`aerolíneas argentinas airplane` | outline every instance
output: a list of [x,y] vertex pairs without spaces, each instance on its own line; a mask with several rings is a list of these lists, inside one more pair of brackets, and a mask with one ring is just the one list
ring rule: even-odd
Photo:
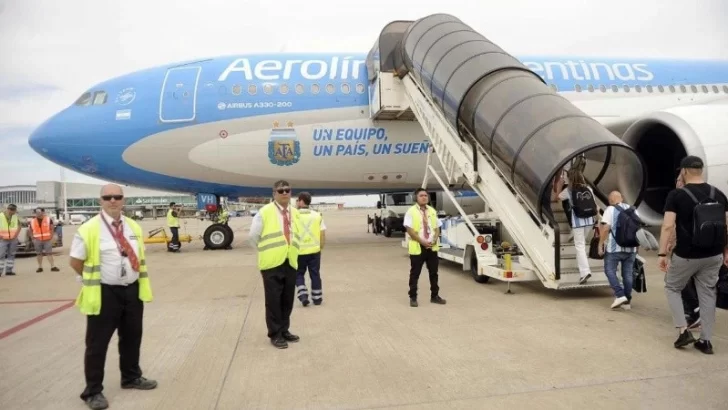
[[[365,53],[244,55],[203,59],[142,70],[103,82],[87,90],[74,103],[41,125],[29,138],[29,145],[42,156],[60,165],[97,178],[158,189],[225,196],[269,196],[273,181],[286,178],[296,190],[307,190],[316,195],[344,195],[413,189],[422,184],[429,141],[417,121],[373,121],[370,117],[370,96]],[[709,181],[728,193],[725,147],[728,124],[728,105],[720,104],[728,99],[728,61],[703,61],[525,56],[517,58],[545,80],[547,84],[637,150],[646,162],[648,186],[640,214],[660,216],[666,193],[674,186],[677,163],[686,154],[698,155],[707,162]]]

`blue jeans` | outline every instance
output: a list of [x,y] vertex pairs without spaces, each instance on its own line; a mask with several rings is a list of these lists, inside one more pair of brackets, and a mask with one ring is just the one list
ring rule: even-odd
[[[606,252],[604,259],[604,267],[607,278],[614,293],[616,298],[626,296],[631,302],[633,286],[633,270],[636,257],[636,253],[630,252]],[[621,261],[622,287],[617,276],[617,266]]]

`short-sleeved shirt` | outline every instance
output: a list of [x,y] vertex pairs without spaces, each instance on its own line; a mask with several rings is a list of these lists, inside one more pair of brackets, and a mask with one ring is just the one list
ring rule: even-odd
[[[413,228],[413,218],[410,212],[406,212],[404,218],[403,225],[406,227]],[[424,225],[422,222],[418,233],[419,237],[424,239]],[[430,227],[431,231],[429,242],[434,243],[436,238],[433,238],[432,231],[432,227]],[[442,221],[437,217],[437,228],[441,229],[442,225]],[[422,211],[420,209],[420,215],[422,215]]]
[[[620,204],[608,206],[602,216],[601,223],[609,225],[610,230],[605,241],[605,253],[611,253],[622,252],[633,253],[637,252],[637,247],[623,247],[617,244],[615,237],[619,213],[630,208],[630,205],[621,202]],[[639,216],[638,212],[635,208],[634,215]],[[620,208],[618,210],[614,207]]]
[[[563,201],[568,200],[570,207],[570,213],[571,225],[573,228],[577,228],[589,226],[593,226],[596,222],[595,217],[582,218],[578,218],[575,214],[573,210],[573,204],[571,198],[571,193],[570,188],[566,188],[559,194],[558,198]],[[593,196],[593,191],[591,187],[587,187],[592,194]]]
[[[667,195],[664,212],[674,212],[676,215],[676,244],[673,250],[673,254],[686,259],[704,258],[714,256],[723,253],[724,247],[720,244],[712,247],[704,248],[696,248],[692,246],[693,218],[693,211],[696,204],[688,194],[679,189],[674,189]],[[699,202],[709,197],[711,185],[704,183],[694,184],[685,184],[685,188],[690,190]],[[714,199],[728,208],[728,200],[723,192],[716,188],[715,189]]]

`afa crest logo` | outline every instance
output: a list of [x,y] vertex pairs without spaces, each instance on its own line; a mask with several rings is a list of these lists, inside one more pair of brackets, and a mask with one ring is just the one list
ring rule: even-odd
[[300,143],[298,139],[294,128],[292,122],[289,122],[285,128],[278,128],[278,122],[274,122],[274,127],[271,132],[268,144],[268,158],[272,164],[280,166],[290,166],[297,163],[300,158]]

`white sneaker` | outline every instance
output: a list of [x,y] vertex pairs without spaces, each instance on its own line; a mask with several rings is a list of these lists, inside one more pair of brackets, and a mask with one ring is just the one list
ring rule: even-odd
[[628,302],[623,304],[620,306],[623,310],[631,310],[631,303]]
[[628,299],[624,296],[615,299],[611,306],[612,309],[619,307],[625,303],[628,302]]

